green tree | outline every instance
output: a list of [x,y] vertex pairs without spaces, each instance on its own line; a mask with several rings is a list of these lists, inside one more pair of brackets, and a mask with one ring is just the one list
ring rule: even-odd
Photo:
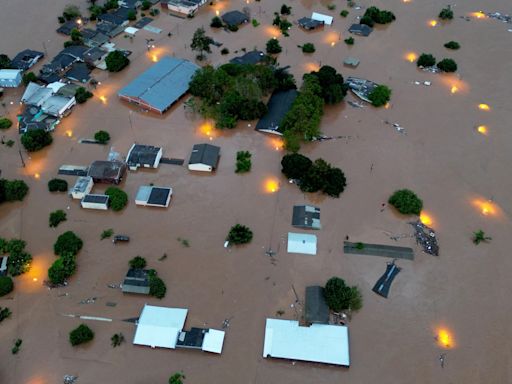
[[69,4],[67,5],[66,5],[63,12],[63,16],[66,20],[70,20],[75,19],[81,16],[81,14],[78,6],[70,4]]
[[441,10],[438,16],[440,19],[445,20],[449,20],[453,19],[454,15],[452,10],[450,6],[447,6]]
[[436,63],[436,59],[433,55],[424,53],[422,53],[419,57],[417,61],[417,66],[420,67],[430,67],[435,65]]
[[284,4],[281,6],[280,13],[283,15],[290,15],[292,7]]
[[303,178],[305,174],[307,174],[313,163],[309,158],[301,154],[295,153],[284,155],[281,161],[282,173],[289,179],[295,179],[299,180]]
[[135,10],[132,9],[128,11],[127,16],[128,20],[132,21],[136,20],[137,16]]
[[99,131],[97,131],[94,136],[94,139],[101,144],[107,144],[110,139],[110,135],[108,132],[101,130]]
[[315,51],[315,47],[313,43],[306,43],[301,46],[303,54],[304,53],[314,53]]
[[473,232],[473,236],[472,240],[475,245],[477,245],[481,243],[482,242],[488,242],[493,239],[492,238],[486,235],[484,231],[480,229],[480,230]]
[[165,297],[166,291],[166,286],[162,279],[159,278],[154,270],[151,270],[149,276],[150,290],[149,294],[159,299],[161,299]]
[[269,54],[277,54],[281,52],[282,50],[282,48],[277,39],[273,38],[273,39],[268,40],[266,44],[266,52]]
[[37,77],[33,72],[28,72],[23,74],[22,81],[24,85],[28,85],[31,82],[36,82],[38,78]]
[[83,37],[81,32],[77,29],[75,28],[73,29],[72,29],[70,34],[71,40],[72,42],[76,43],[80,43],[83,41]]
[[456,50],[460,49],[460,44],[458,42],[454,41],[450,41],[446,43],[445,42],[444,47],[445,47],[449,49]]
[[415,193],[410,190],[406,189],[401,189],[403,190],[398,190],[392,194],[390,198],[388,199],[388,203],[395,207],[400,213],[407,215],[412,214],[419,215],[423,207],[423,202]]
[[69,340],[72,346],[74,346],[82,344],[91,341],[94,337],[94,332],[87,326],[88,325],[82,324],[70,332],[69,336]]
[[22,201],[27,194],[29,189],[28,185],[22,180],[0,180],[0,195],[0,202],[2,201],[1,198],[5,199],[5,201]]
[[453,59],[445,58],[437,63],[437,67],[442,71],[447,72],[453,72],[457,71],[457,65],[455,61]]
[[109,187],[105,192],[105,194],[109,196],[109,203],[110,209],[111,207],[113,211],[119,211],[121,210],[127,205],[128,201],[128,197],[126,193],[122,190],[116,187]]
[[171,384],[183,384],[183,379],[185,379],[185,375],[184,374],[180,372],[176,372],[170,377],[168,383]]
[[48,188],[50,192],[67,192],[68,190],[68,184],[66,180],[54,178],[55,179],[51,179],[48,183]]
[[142,3],[142,10],[148,10],[151,6],[151,2],[147,0],[143,0]]
[[360,22],[362,24],[367,24],[362,22],[364,18],[371,20],[373,22],[371,26],[373,26],[373,23],[382,24],[390,23],[396,19],[395,15],[391,12],[386,10],[381,10],[374,6],[367,8]]
[[12,313],[9,308],[5,307],[4,308],[0,307],[0,322],[1,322],[9,317]]
[[242,173],[249,172],[251,169],[251,160],[252,154],[248,151],[238,151],[236,155],[236,167],[235,172],[238,173]]
[[368,25],[369,27],[373,27],[375,23],[374,22],[371,17],[365,15],[363,16],[362,16],[360,20],[360,24]]
[[315,77],[318,81],[319,88],[314,87],[313,92],[322,97],[327,104],[335,104],[342,101],[348,90],[348,88],[344,82],[343,76],[336,71],[333,67],[325,65],[320,68],[319,71],[313,71],[308,74],[304,75],[304,80],[308,77]]
[[349,11],[347,10],[343,10],[340,12],[340,16],[345,18],[349,15]]
[[71,253],[65,253],[55,261],[52,265],[48,270],[48,277],[50,282],[55,285],[59,285],[64,283],[66,279],[74,274],[76,270],[76,256]]
[[235,224],[230,230],[226,239],[229,242],[236,245],[249,243],[253,237],[253,232],[246,226],[239,224]]
[[60,235],[54,245],[54,253],[59,256],[69,253],[75,255],[80,251],[83,246],[83,242],[75,233],[71,231],[67,231]]
[[12,292],[14,285],[11,277],[7,276],[0,276],[0,297]]
[[57,210],[55,211],[50,213],[49,220],[49,226],[52,227],[56,227],[62,222],[67,220],[67,214],[62,210]]
[[336,312],[343,310],[351,310],[358,311],[362,306],[362,296],[357,287],[351,287],[347,285],[344,280],[338,277],[333,277],[328,280],[324,289],[324,295],[326,302],[330,309]]
[[0,130],[2,130],[10,128],[12,126],[12,122],[9,118],[3,117],[1,117],[0,120]]
[[217,16],[216,16],[212,18],[210,25],[210,27],[215,28],[221,28],[223,27],[223,23],[221,18]]
[[81,104],[86,102],[89,98],[93,97],[93,94],[85,88],[83,87],[78,87],[75,93],[75,98],[78,104]]
[[200,52],[197,57],[199,60],[203,60],[205,56],[203,52],[211,53],[210,45],[214,42],[212,38],[206,35],[204,28],[201,27],[196,30],[193,36],[190,48],[194,51]]
[[29,130],[21,136],[21,141],[23,145],[28,152],[33,152],[38,151],[47,146],[51,144],[53,140],[50,133],[42,129],[37,129],[33,130]]
[[0,69],[10,69],[12,65],[11,63],[11,59],[6,55],[4,54],[0,54]]
[[110,72],[118,72],[125,68],[130,62],[130,61],[123,53],[123,52],[116,50],[117,51],[110,52],[107,56],[105,60],[107,69]]
[[348,45],[354,45],[355,40],[354,39],[354,38],[350,36],[351,37],[349,37],[345,39],[344,38],[344,42]]
[[13,276],[21,275],[26,272],[30,269],[30,264],[32,260],[32,256],[28,253],[23,251],[18,253],[11,253],[8,260],[8,273]]
[[385,105],[389,102],[391,95],[392,92],[390,88],[385,85],[379,85],[369,94],[368,98],[371,102],[373,106],[378,107]]
[[137,256],[135,257],[129,261],[130,268],[137,269],[144,269],[146,266],[146,259],[140,256]]

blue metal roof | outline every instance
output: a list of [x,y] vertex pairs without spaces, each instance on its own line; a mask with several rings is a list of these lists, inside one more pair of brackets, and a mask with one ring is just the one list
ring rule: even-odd
[[159,62],[155,64],[136,78],[129,84],[119,91],[118,96],[133,97],[139,98],[153,107],[161,111],[165,111],[169,107],[185,93],[188,91],[190,80],[199,67],[193,63],[186,60],[165,56]]

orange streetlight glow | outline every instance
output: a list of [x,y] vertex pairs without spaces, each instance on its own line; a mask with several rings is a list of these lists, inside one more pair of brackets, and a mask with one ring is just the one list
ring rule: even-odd
[[151,59],[153,62],[157,62],[158,60],[158,56],[156,54],[152,54]]
[[335,46],[335,42],[333,40],[331,43],[331,47],[334,47]]
[[484,18],[486,17],[485,13],[482,11],[478,11],[476,12],[472,12],[471,15],[472,16],[479,19]]
[[421,223],[427,226],[431,226],[433,224],[433,220],[432,217],[423,211],[421,211],[420,215],[420,219]]
[[431,20],[430,19],[429,24],[431,27],[436,27],[437,25],[437,21],[435,20]]
[[500,212],[500,209],[492,200],[476,199],[471,203],[481,212],[482,215],[487,216],[498,216]]
[[438,343],[439,346],[446,349],[450,349],[454,347],[455,345],[454,337],[451,331],[446,328],[438,328],[436,331],[436,339]]
[[274,193],[278,191],[279,189],[279,182],[274,179],[267,179],[265,182],[265,191],[268,193]]
[[103,96],[99,96],[99,98],[103,104],[106,104],[107,103],[107,99],[106,97],[102,95]]
[[215,12],[217,17],[218,16],[219,16],[220,13],[219,10],[216,10]]
[[482,126],[478,126],[477,129],[478,132],[483,135],[487,135],[488,133],[488,128],[484,125],[480,125]]
[[407,60],[412,63],[413,62],[417,60],[417,54],[413,52],[410,52],[405,55],[406,60]]
[[482,103],[478,105],[478,107],[479,109],[484,111],[488,111],[490,110],[490,106],[488,104]]
[[35,173],[34,175],[35,179],[40,179],[40,174],[39,173]]
[[284,142],[282,139],[278,138],[269,138],[268,141],[267,141],[270,147],[277,151],[282,150],[284,147]]
[[38,280],[38,278],[34,277],[33,280],[35,282],[39,281]]
[[71,130],[66,130],[66,132],[65,132],[67,137],[72,137],[73,133]]
[[459,89],[458,90],[457,86],[453,85],[451,88],[451,90],[450,90],[452,94],[457,93]]

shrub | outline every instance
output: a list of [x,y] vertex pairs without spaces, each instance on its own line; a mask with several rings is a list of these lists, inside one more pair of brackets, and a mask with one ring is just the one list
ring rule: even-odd
[[144,269],[146,266],[146,259],[140,256],[137,256],[132,259],[129,262],[130,267],[134,269]]
[[224,55],[229,54],[229,49],[227,48],[222,48],[221,53],[221,55]]
[[30,269],[30,264],[32,260],[32,256],[28,253],[23,251],[15,254],[11,253],[8,260],[8,273],[13,276],[17,276],[22,274],[26,272]]
[[340,12],[340,16],[345,18],[346,17],[349,15],[349,11],[347,10],[343,10]]
[[175,373],[169,378],[168,384],[183,384],[183,379],[185,379],[185,375],[183,373],[179,372]]
[[221,28],[223,27],[223,23],[221,18],[217,16],[216,16],[211,20],[210,27],[215,28]]
[[4,201],[22,201],[28,192],[29,188],[25,182],[21,180],[10,180],[0,179],[0,203]]
[[450,41],[446,43],[445,42],[444,47],[445,47],[449,49],[456,50],[460,49],[460,44],[458,42],[454,41]]
[[22,81],[24,85],[28,85],[31,82],[35,82],[37,81],[37,77],[33,72],[30,72],[23,74]]
[[79,87],[76,91],[75,94],[75,98],[77,102],[77,103],[81,104],[86,102],[89,98],[93,97],[93,94],[83,87]]
[[150,290],[149,294],[161,300],[164,296],[165,298],[166,290],[166,286],[162,279],[159,278],[154,270],[150,274],[150,281],[149,279],[150,286]]
[[353,37],[349,37],[349,38],[344,39],[344,42],[348,45],[353,45],[355,41]]
[[107,56],[105,60],[108,72],[118,72],[125,68],[130,62],[128,58],[120,51],[115,50],[117,51],[110,52]]
[[71,253],[65,253],[55,261],[52,265],[48,270],[48,277],[51,283],[57,285],[63,284],[67,278],[71,276],[75,273],[76,269],[76,256]]
[[282,51],[282,47],[280,45],[278,40],[273,38],[266,42],[266,52],[269,54],[277,54],[281,52]]
[[56,227],[62,222],[67,220],[67,216],[65,212],[62,210],[56,210],[58,211],[51,212],[49,218],[49,226],[52,227]]
[[390,88],[384,85],[378,85],[369,95],[368,97],[371,102],[373,106],[378,107],[385,105],[390,99],[391,95],[392,92]]
[[121,345],[125,340],[124,335],[121,333],[117,333],[119,334],[114,334],[111,338],[111,344],[114,348]]
[[54,245],[54,253],[59,256],[69,253],[75,255],[80,251],[83,246],[83,242],[75,233],[71,231],[67,231],[60,235]]
[[14,285],[11,277],[7,276],[0,276],[0,296],[3,296],[13,291]]
[[259,26],[261,24],[257,21],[259,20],[253,19],[251,21],[254,28],[255,26],[255,28]]
[[129,21],[133,21],[137,18],[135,10],[129,10],[127,14],[127,17]]
[[147,0],[143,0],[142,3],[142,10],[148,10],[151,6],[151,2]]
[[435,65],[436,63],[436,59],[433,55],[429,54],[422,53],[419,57],[417,61],[417,66],[420,67],[430,67]]
[[423,206],[422,200],[413,192],[407,189],[401,189],[403,190],[398,190],[389,198],[388,203],[395,207],[399,212],[406,215],[411,214],[419,215]]
[[251,153],[247,151],[238,151],[236,157],[236,168],[235,172],[238,173],[242,173],[249,172],[251,169],[252,164],[251,163]]
[[374,26],[374,22],[371,17],[367,16],[362,16],[360,20],[360,24],[364,24],[370,26],[368,27],[372,27]]
[[111,228],[109,229],[103,230],[100,236],[100,240],[107,239],[105,238],[110,238],[114,233],[113,229]]
[[12,313],[9,308],[5,307],[4,308],[0,307],[0,322],[1,322],[9,317]]
[[4,144],[8,147],[10,148],[16,143],[11,139],[10,139]]
[[11,350],[12,354],[17,354],[19,352],[22,342],[22,340],[21,339],[17,339],[16,341],[15,339],[14,345]]
[[48,183],[48,188],[50,192],[67,192],[68,190],[68,184],[66,180],[54,178],[55,179],[51,179]]
[[450,6],[447,7],[442,9],[439,14],[438,17],[443,20],[449,20],[453,19],[454,15],[452,10]]
[[127,205],[128,201],[128,197],[126,193],[122,190],[116,187],[109,187],[105,192],[105,194],[109,196],[109,205],[112,209],[114,211],[119,211],[121,210]]
[[455,61],[453,59],[445,58],[437,63],[437,67],[442,71],[447,72],[453,72],[457,71],[457,65]]
[[40,150],[45,147],[51,144],[53,140],[50,133],[42,129],[37,129],[33,130],[29,130],[21,136],[21,141],[23,145],[28,152],[34,152]]
[[290,15],[292,7],[284,4],[281,6],[280,13],[283,15]]
[[493,239],[492,238],[488,236],[487,237],[485,233],[483,230],[479,230],[475,232],[474,231],[472,240],[475,245],[477,245],[481,243],[482,242],[488,242]]
[[313,43],[306,43],[301,46],[303,54],[304,53],[314,53],[315,51],[315,47]]
[[12,125],[12,121],[8,118],[3,117],[1,118],[0,119],[0,129],[7,129],[11,127]]
[[317,159],[308,170],[301,178],[299,184],[301,190],[305,192],[315,192],[320,191],[332,197],[338,197],[343,192],[346,185],[346,179],[342,171],[338,168],[333,167],[322,159]]
[[[395,15],[391,12],[386,10],[381,10],[374,6],[367,8],[360,23],[363,24],[367,24],[362,22],[363,18],[367,18],[372,20],[372,22],[379,24],[385,24],[390,23],[396,19]],[[373,26],[373,24],[369,26]]]
[[81,14],[78,6],[70,4],[69,4],[65,6],[62,16],[67,20],[71,20],[77,18],[81,16]]
[[252,240],[253,236],[253,232],[246,226],[238,224],[235,224],[230,230],[226,239],[226,240],[234,244],[244,244],[248,243]]
[[87,325],[83,324],[82,324],[70,332],[69,336],[69,340],[72,346],[74,346],[85,343],[92,340],[94,337],[94,333]]
[[97,131],[94,136],[94,139],[101,144],[106,144],[110,140],[110,136],[108,132],[107,131],[99,130],[101,131]]
[[289,179],[295,179],[300,180],[309,170],[313,164],[311,160],[305,156],[297,153],[292,153],[284,156],[281,161],[282,173]]
[[362,306],[362,296],[357,287],[353,286],[354,287],[347,286],[343,279],[337,277],[333,277],[328,280],[324,289],[324,295],[326,302],[330,309],[336,312],[343,310],[351,310],[358,311]]

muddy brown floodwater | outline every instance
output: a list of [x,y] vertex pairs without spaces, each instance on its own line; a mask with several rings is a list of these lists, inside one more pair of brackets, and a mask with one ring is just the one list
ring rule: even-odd
[[[56,129],[52,146],[32,155],[22,152],[27,167],[21,167],[18,136],[15,127],[0,134],[17,142],[13,148],[0,147],[2,177],[24,179],[31,187],[25,202],[0,206],[0,237],[23,237],[34,258],[32,271],[16,279],[14,293],[0,299],[0,306],[8,306],[14,314],[0,325],[0,384],[41,384],[62,382],[63,374],[79,375],[79,383],[165,383],[173,372],[183,370],[187,383],[396,383],[477,383],[500,384],[511,382],[511,258],[507,249],[511,231],[512,184],[510,174],[512,134],[510,127],[511,100],[512,26],[492,19],[459,18],[477,10],[511,12],[510,0],[462,1],[454,5],[455,19],[432,28],[427,21],[434,19],[447,1],[360,1],[360,6],[376,5],[394,11],[398,20],[365,38],[355,37],[355,46],[344,45],[348,27],[363,10],[351,9],[346,20],[338,16],[344,1],[336,1],[337,9],[329,12],[324,1],[287,1],[293,8],[293,21],[315,10],[334,15],[334,25],[315,32],[304,32],[294,24],[287,38],[280,36],[270,22],[282,3],[243,1],[216,1],[214,6],[205,6],[193,20],[183,20],[161,13],[152,24],[164,30],[159,36],[143,30],[131,41],[121,35],[113,39],[119,47],[133,51],[130,67],[117,74],[95,71],[92,75],[101,82],[93,99],[77,107]],[[211,142],[222,147],[219,169],[213,176],[192,175],[183,167],[162,164],[157,171],[130,172],[121,186],[131,197],[128,207],[120,213],[86,211],[65,195],[49,194],[46,185],[61,164],[84,164],[106,157],[110,147],[78,144],[78,139],[91,137],[99,128],[110,132],[114,149],[125,154],[133,142],[164,146],[164,156],[187,159],[193,143],[209,142],[201,119],[186,115],[181,101],[162,117],[146,114],[119,102],[116,92],[165,53],[193,60],[189,46],[193,32],[199,25],[232,53],[223,57],[215,46],[208,60],[215,65],[225,62],[243,48],[263,48],[268,39],[277,35],[283,47],[278,63],[290,66],[299,83],[303,73],[327,64],[347,75],[356,75],[389,85],[394,91],[389,109],[353,108],[346,103],[326,108],[321,127],[326,136],[348,136],[344,139],[304,145],[303,152],[313,158],[321,157],[344,169],[349,184],[339,199],[304,194],[284,179],[279,171],[282,153],[271,140],[243,122],[233,132],[213,132]],[[365,305],[350,321],[351,368],[347,369],[320,365],[262,358],[265,318],[284,310],[283,318],[295,318],[293,286],[303,300],[305,285],[324,283],[334,274],[361,288]],[[396,188],[411,188],[423,198],[425,210],[440,238],[441,254],[436,258],[417,251],[415,261],[400,261],[401,270],[386,301],[370,290],[384,269],[386,258],[343,254],[342,239],[416,247],[411,237],[393,241],[389,234],[412,233],[406,218],[380,206]],[[222,356],[192,351],[157,350],[131,345],[135,326],[121,320],[138,316],[144,303],[190,308],[186,326],[220,327],[225,318],[231,318]],[[11,57],[24,48],[46,50],[50,59],[58,52],[66,38],[57,34],[57,14],[71,1],[86,10],[86,1],[56,0],[52,1],[2,0],[0,16],[1,51]],[[285,243],[294,204],[312,202],[322,208],[322,230],[318,232],[317,256],[286,254]],[[41,284],[54,257],[51,247],[59,234],[72,229],[85,241],[78,258],[78,270],[66,288],[49,290]],[[106,285],[123,281],[128,259],[142,254],[168,284],[165,299],[126,296]],[[261,26],[244,25],[237,33],[211,30],[209,22],[216,12],[248,7]],[[174,187],[174,196],[170,208],[162,210],[134,206],[137,187],[149,183]],[[421,73],[406,55],[432,52],[437,58],[452,57],[460,64],[457,76]],[[67,333],[80,322],[66,313],[112,318],[112,323],[87,321],[97,336],[85,347],[71,348]],[[222,246],[229,227],[238,222],[252,227],[255,237],[249,246],[227,250]],[[254,168],[246,175],[234,174],[234,158],[237,150],[251,150]],[[0,113],[15,118],[22,89],[6,91]],[[101,231],[108,228],[131,236],[132,242],[115,246],[108,240],[99,241]],[[49,212],[64,208],[69,218],[55,230],[48,227]],[[488,244],[472,245],[471,233],[481,228],[494,239]],[[128,342],[115,349],[110,346],[110,336],[122,331]],[[344,68],[341,61],[350,54],[362,60],[357,69]],[[452,340],[448,349],[439,345],[435,338],[441,328]],[[305,56],[296,45],[313,42],[318,51]],[[20,354],[15,356],[9,351],[15,338],[24,339]],[[279,185],[278,193],[265,192],[265,182],[273,178]],[[461,43],[461,50],[449,51],[442,46],[451,39]],[[147,55],[145,38],[155,38],[156,49]],[[269,247],[277,251],[275,264],[263,252]],[[407,134],[401,134],[384,121],[403,125]],[[89,297],[98,297],[94,304],[78,304]],[[176,238],[189,239],[190,247],[184,248]],[[488,128],[486,136],[475,129],[482,124]],[[479,103],[489,104],[490,111],[478,110]],[[439,356],[446,352],[445,366],[441,368]],[[483,210],[490,199],[495,209]],[[431,87],[413,84],[430,80]]]

